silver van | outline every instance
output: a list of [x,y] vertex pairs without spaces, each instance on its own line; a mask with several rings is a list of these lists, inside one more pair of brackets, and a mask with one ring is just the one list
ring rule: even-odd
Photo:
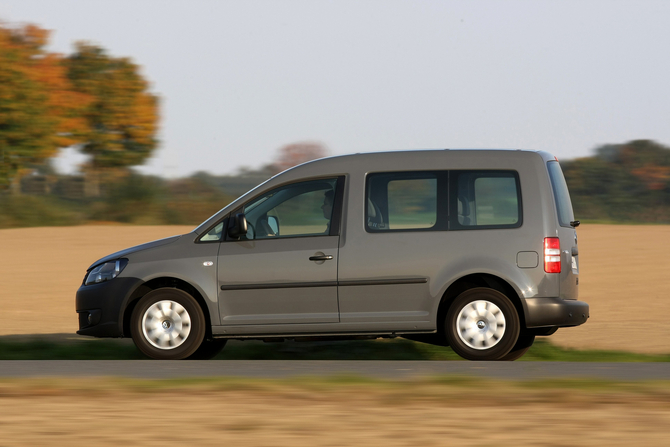
[[546,152],[511,150],[436,150],[360,154],[332,157],[309,162],[280,173],[228,205],[190,233],[159,240],[114,253],[91,264],[75,297],[80,334],[101,337],[131,337],[143,354],[156,359],[205,359],[218,354],[228,339],[259,339],[263,340],[402,337],[450,347],[463,358],[474,360],[513,360],[525,354],[537,336],[549,336],[559,328],[581,325],[589,318],[589,305],[578,300],[579,262],[576,227],[568,191],[558,160]]

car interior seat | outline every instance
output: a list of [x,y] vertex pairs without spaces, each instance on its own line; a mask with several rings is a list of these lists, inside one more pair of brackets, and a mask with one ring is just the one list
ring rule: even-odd
[[462,196],[458,196],[458,221],[460,225],[468,226],[471,225],[470,210],[470,204],[466,197]]

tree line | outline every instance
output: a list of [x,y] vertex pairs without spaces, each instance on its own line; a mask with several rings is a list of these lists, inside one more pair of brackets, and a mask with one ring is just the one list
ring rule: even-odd
[[561,162],[571,196],[576,219],[586,222],[593,221],[627,223],[645,223],[670,224],[670,148],[659,143],[649,140],[636,140],[625,143],[605,145],[596,149],[594,156]]
[[101,196],[86,195],[84,190],[85,182],[81,175],[59,175],[47,160],[43,164],[33,166],[30,174],[23,177],[19,185],[23,194],[0,194],[0,228],[77,225],[94,222],[115,222],[133,224],[188,224],[197,225],[239,196],[283,170],[304,162],[327,155],[327,150],[323,145],[313,142],[299,142],[280,147],[273,161],[257,169],[243,168],[237,174],[217,176],[204,172],[198,172],[186,178],[172,179],[140,174],[131,170],[125,175],[116,177],[107,176],[101,184]]
[[0,190],[19,192],[20,178],[33,167],[56,155],[60,148],[72,147],[89,156],[85,166],[87,195],[98,196],[101,178],[127,173],[127,167],[143,164],[157,145],[156,135],[158,127],[158,97],[150,92],[148,82],[142,77],[139,67],[128,58],[110,56],[102,47],[84,42],[75,43],[74,53],[66,56],[46,51],[50,32],[34,25],[11,27],[0,23]]

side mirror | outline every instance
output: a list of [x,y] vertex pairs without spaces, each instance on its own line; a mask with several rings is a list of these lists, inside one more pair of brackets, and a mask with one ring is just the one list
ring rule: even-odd
[[232,225],[228,228],[228,236],[237,239],[246,234],[248,230],[247,220],[243,213],[238,213],[240,214],[235,215],[231,220]]

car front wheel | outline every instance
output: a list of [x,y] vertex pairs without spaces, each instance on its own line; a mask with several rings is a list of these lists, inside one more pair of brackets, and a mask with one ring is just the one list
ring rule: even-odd
[[500,360],[510,352],[515,345],[519,336],[520,327],[518,314],[512,302],[503,294],[495,290],[486,288],[474,288],[461,293],[451,305],[447,314],[445,327],[447,340],[454,351],[463,358],[471,360]]
[[171,360],[184,359],[194,354],[202,344],[205,334],[205,318],[201,308],[193,297],[182,290],[171,288],[161,288],[148,293],[139,301],[133,312],[131,319],[131,333],[133,341],[141,352],[150,357],[156,359]]

